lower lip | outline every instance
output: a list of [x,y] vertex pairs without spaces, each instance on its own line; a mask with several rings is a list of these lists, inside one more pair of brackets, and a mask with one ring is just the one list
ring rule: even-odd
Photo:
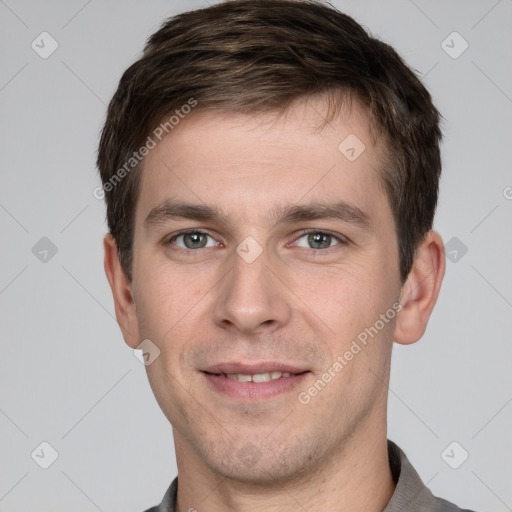
[[258,383],[254,382],[240,382],[236,380],[230,379],[222,375],[216,375],[207,373],[203,373],[210,384],[215,390],[234,398],[249,400],[258,400],[273,397],[291,391],[301,383],[309,372],[298,374],[293,374],[288,377],[281,377],[281,378]]

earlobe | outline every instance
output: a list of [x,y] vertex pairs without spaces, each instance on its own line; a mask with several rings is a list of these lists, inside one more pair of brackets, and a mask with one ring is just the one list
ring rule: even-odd
[[440,235],[436,232],[431,230],[426,235],[416,252],[413,265],[400,294],[400,301],[402,308],[397,317],[394,336],[394,341],[401,344],[411,344],[419,340],[424,334],[430,316],[438,297],[445,270],[445,261],[444,246]]
[[114,301],[116,318],[121,329],[125,341],[130,348],[135,348],[140,344],[138,325],[133,297],[131,289],[131,282],[127,277],[122,267],[119,259],[119,255],[116,243],[112,236],[109,232],[103,239],[104,251],[104,265],[106,276],[112,291]]

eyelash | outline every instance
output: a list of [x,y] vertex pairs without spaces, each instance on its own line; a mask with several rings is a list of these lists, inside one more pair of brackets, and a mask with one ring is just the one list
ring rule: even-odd
[[[300,235],[294,239],[292,243],[295,243],[302,238],[310,234],[321,234],[330,236],[339,243],[324,249],[304,248],[304,249],[312,251],[316,253],[322,252],[324,253],[329,252],[337,246],[347,245],[350,241],[341,235],[336,235],[328,231],[315,229],[306,229],[301,230]],[[191,228],[191,229],[181,231],[164,240],[164,245],[174,244],[172,243],[181,236],[194,233],[206,235],[213,239],[215,238],[209,233],[200,229]],[[179,250],[190,252],[197,251],[198,249],[187,249],[177,246]],[[198,248],[203,249],[205,248]]]

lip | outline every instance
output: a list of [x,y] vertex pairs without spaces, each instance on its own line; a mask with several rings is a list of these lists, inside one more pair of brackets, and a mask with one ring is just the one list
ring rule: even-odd
[[[260,401],[281,395],[291,392],[300,385],[310,372],[298,366],[276,362],[257,362],[251,363],[229,362],[215,365],[208,368],[202,372],[210,387],[214,391],[232,398],[247,401]],[[273,372],[289,373],[289,376],[263,382],[241,382],[227,378],[225,374],[249,374],[268,373]]]
[[210,374],[252,374],[276,372],[287,372],[291,374],[299,374],[308,371],[307,369],[285,363],[268,361],[270,362],[251,362],[247,363],[231,362],[220,363],[209,367],[201,371]]

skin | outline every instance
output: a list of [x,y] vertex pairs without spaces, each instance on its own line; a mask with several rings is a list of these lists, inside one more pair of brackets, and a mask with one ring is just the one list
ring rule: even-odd
[[[129,282],[121,268],[115,243],[110,235],[104,236],[105,270],[113,292],[116,315],[126,343],[134,349],[147,337],[160,349],[160,356],[145,368],[156,399],[172,425],[179,473],[178,510],[213,511],[383,511],[395,488],[389,467],[386,440],[387,389],[393,340],[404,345],[417,341],[423,334],[440,289],[445,264],[442,240],[434,230],[427,233],[417,252],[412,269],[405,283],[400,280],[395,222],[377,170],[382,158],[381,142],[372,143],[365,111],[358,103],[343,108],[338,118],[321,131],[317,129],[326,106],[321,96],[296,102],[280,119],[273,113],[251,116],[228,112],[199,112],[182,121],[145,159],[135,219],[133,280]],[[289,363],[308,371],[297,388],[266,399],[235,399],[212,388],[201,369],[225,361],[255,362],[268,361]],[[307,391],[366,328],[372,326],[398,299],[402,308],[307,405],[297,399],[299,392]],[[279,223],[268,215],[277,208],[339,201],[355,206],[369,218],[365,225],[337,217]],[[225,219],[162,218],[146,227],[144,222],[152,210],[166,200],[217,207]],[[355,161],[349,161],[337,148],[349,134],[355,134],[367,147]],[[263,251],[249,264],[235,249],[250,235]],[[208,233],[211,237],[172,238],[182,230],[194,228]],[[334,238],[318,236],[322,243],[310,242],[304,228],[325,232]],[[207,247],[187,249],[183,242],[206,241]],[[255,457],[251,464],[241,456],[249,451]]]

